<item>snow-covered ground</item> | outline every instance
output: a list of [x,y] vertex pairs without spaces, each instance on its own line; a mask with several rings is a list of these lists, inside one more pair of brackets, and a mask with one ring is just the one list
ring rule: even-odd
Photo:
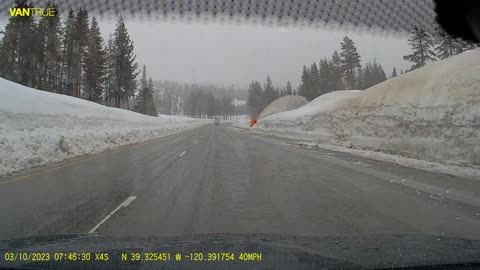
[[363,91],[337,91],[321,96],[299,109],[271,115],[259,121],[253,129],[266,132],[306,139],[322,144],[326,143],[349,148],[376,151],[428,162],[434,162],[451,165],[471,167],[480,167],[480,48],[429,65],[425,67],[388,80]]
[[279,98],[275,100],[271,103],[262,111],[258,117],[260,119],[276,113],[296,109],[308,103],[308,102],[305,97],[288,95],[289,96],[284,96]]
[[123,145],[141,142],[199,126],[208,122],[201,120],[191,119],[183,117],[161,115],[157,117],[147,116],[126,110],[108,107],[81,99],[33,89],[0,78],[0,176],[8,175],[13,172],[53,162],[57,162],[80,155],[96,153]]
[[321,113],[334,109],[341,100],[359,95],[363,91],[355,90],[346,90],[344,91],[336,91],[328,93],[318,97],[305,105],[294,110],[286,111],[271,115],[258,122],[255,128],[258,129],[266,129],[275,130],[286,135],[289,133],[296,133],[301,132],[302,137],[314,139],[329,139],[332,135],[328,127],[320,126],[314,130],[310,126],[310,124],[315,117]]

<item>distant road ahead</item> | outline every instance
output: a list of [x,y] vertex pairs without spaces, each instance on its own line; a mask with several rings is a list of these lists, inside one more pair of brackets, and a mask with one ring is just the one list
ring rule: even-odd
[[[132,236],[171,236],[201,233],[272,233],[307,236],[360,236],[370,234],[429,234],[480,239],[480,208],[448,198],[425,192],[414,186],[437,185],[451,189],[455,194],[478,195],[480,181],[461,179],[448,175],[426,172],[330,151],[301,147],[288,141],[251,134],[247,130],[235,129],[224,125],[216,126],[212,124],[138,145],[125,147],[98,155],[76,159],[53,167],[41,168],[16,177],[0,179],[0,240],[49,234],[97,232],[101,234],[121,237]],[[416,185],[404,185],[401,179]]]

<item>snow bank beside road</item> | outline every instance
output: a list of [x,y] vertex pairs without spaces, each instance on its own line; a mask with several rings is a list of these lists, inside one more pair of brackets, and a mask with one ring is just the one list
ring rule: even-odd
[[[258,122],[257,128],[265,130],[291,130],[322,143],[326,142],[352,148],[379,151],[416,159],[465,166],[480,166],[480,48],[432,64],[381,83],[361,92],[355,96],[314,105],[320,109],[312,116],[300,117],[291,111],[272,115]],[[317,99],[326,101],[326,97],[330,93]]]
[[318,97],[305,105],[297,109],[283,112],[271,115],[263,119],[257,123],[256,128],[261,129],[276,130],[280,133],[292,133],[302,132],[302,138],[319,139],[327,139],[333,136],[328,126],[320,126],[314,129],[309,125],[318,114],[335,109],[340,101],[358,96],[363,91],[357,90],[344,90],[331,92]]
[[279,98],[275,100],[271,103],[262,111],[258,117],[258,119],[261,119],[270,115],[281,112],[296,109],[308,103],[308,102],[305,97],[299,96],[294,96],[290,95],[288,96],[284,96]]
[[152,117],[121,109],[107,107],[99,104],[76,98],[33,89],[0,78],[0,176],[24,169],[53,162],[57,162],[80,155],[96,153],[123,145],[141,142],[198,126],[206,122],[182,117],[166,116]]
[[305,118],[311,117],[325,111],[331,110],[336,108],[338,102],[342,101],[342,100],[356,96],[363,91],[360,90],[346,90],[342,91],[336,91],[325,94],[315,99],[303,106],[295,110],[288,111],[283,113],[279,113],[274,115],[269,118],[271,120],[299,120],[297,119],[305,120]]

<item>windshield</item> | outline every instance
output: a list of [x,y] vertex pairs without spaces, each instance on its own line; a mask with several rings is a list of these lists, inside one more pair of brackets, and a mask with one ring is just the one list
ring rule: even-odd
[[[480,53],[476,42],[454,36],[435,21],[435,4],[430,1],[265,1],[81,1],[77,3],[15,0],[1,5],[0,39],[0,241],[73,234],[87,235],[85,253],[98,244],[88,236],[141,240],[177,236],[186,241],[202,234],[235,234],[241,239],[247,235],[277,235],[315,239],[360,239],[371,257],[377,257],[389,245],[377,246],[382,237],[409,236],[398,248],[428,238],[480,240]],[[249,258],[268,257],[269,251],[248,249]],[[342,259],[340,253],[332,252],[326,257]],[[383,258],[396,268],[394,257]],[[453,246],[444,248],[452,252],[459,249]],[[217,252],[231,253],[227,248]]]

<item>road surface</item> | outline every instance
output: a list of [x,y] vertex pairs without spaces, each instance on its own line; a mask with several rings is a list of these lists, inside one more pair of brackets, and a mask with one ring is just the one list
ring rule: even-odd
[[224,125],[216,126],[212,124],[141,144],[124,147],[97,155],[78,158],[67,162],[25,172],[13,177],[0,179],[0,240],[41,235],[69,233],[95,233],[119,237],[176,236],[200,233],[271,233],[305,236],[347,236],[407,234],[436,235],[480,239],[480,204],[475,200],[480,190],[480,181],[418,170],[330,151],[299,146],[290,141],[254,134]]

